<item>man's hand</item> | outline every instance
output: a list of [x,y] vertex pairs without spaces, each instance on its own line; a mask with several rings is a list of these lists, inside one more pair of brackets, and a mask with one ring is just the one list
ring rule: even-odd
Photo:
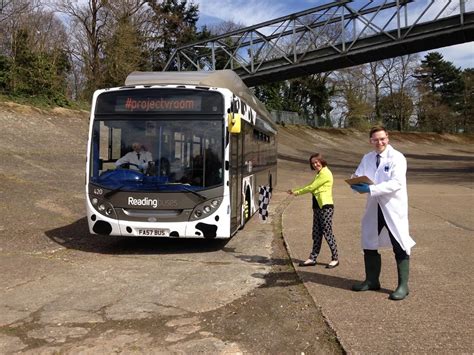
[[364,183],[359,183],[361,184],[357,184],[351,185],[351,188],[356,191],[360,193],[369,193],[370,191],[369,185]]

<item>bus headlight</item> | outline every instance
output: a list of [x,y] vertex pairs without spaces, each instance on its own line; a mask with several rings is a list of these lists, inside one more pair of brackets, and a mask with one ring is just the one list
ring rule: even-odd
[[96,197],[91,196],[90,199],[91,204],[92,204],[97,211],[99,213],[105,216],[116,219],[117,218],[113,205],[109,202]]
[[190,220],[197,220],[208,216],[212,214],[220,205],[222,201],[222,198],[214,198],[214,199],[206,201],[196,206],[190,216]]

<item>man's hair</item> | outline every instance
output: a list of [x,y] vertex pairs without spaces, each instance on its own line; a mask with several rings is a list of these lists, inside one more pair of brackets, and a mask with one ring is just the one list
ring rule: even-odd
[[388,133],[385,127],[384,127],[380,125],[378,126],[373,126],[370,131],[369,134],[369,138],[372,138],[372,135],[377,132],[382,131],[386,132],[388,135]]
[[311,155],[309,159],[309,163],[312,170],[316,170],[315,169],[311,161],[315,158],[320,162],[323,167],[326,167],[327,165],[327,161],[323,158],[322,154],[318,153],[314,153],[316,154]]

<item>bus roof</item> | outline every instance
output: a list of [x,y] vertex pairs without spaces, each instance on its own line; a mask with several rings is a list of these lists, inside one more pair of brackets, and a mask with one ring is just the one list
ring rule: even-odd
[[136,71],[129,74],[125,81],[125,86],[148,85],[172,84],[181,85],[190,85],[211,87],[226,88],[241,98],[259,114],[273,125],[270,114],[262,103],[255,97],[251,91],[237,74],[231,70],[218,70],[216,71],[186,71],[180,72],[176,71],[150,72],[144,72]]

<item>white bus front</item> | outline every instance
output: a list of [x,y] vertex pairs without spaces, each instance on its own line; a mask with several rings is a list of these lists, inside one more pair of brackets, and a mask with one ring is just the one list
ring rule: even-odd
[[[87,169],[87,215],[90,232],[95,234],[123,236],[144,236],[200,238],[230,238],[230,227],[229,198],[225,185],[224,143],[225,139],[225,112],[224,97],[220,92],[204,89],[174,88],[143,88],[121,88],[97,91],[94,96],[91,119]],[[119,159],[129,153],[133,153],[133,147],[138,142],[142,147],[142,155],[148,158],[141,164],[128,163],[118,164]]]

